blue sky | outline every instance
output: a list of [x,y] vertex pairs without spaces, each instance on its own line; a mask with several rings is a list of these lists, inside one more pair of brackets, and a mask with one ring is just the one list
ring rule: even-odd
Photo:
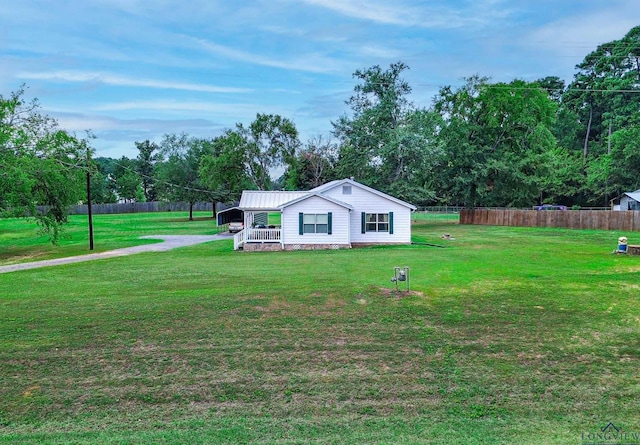
[[349,110],[345,104],[355,86],[354,70],[401,61],[410,66],[404,77],[413,88],[411,99],[416,106],[428,107],[440,86],[462,84],[462,78],[477,74],[491,77],[494,81],[533,80],[552,74],[571,81],[575,65],[599,44],[621,38],[638,23],[639,0],[430,0],[249,0],[245,1],[191,0],[187,2],[168,0],[0,0],[0,94],[7,95],[25,82],[28,98],[38,98],[44,112],[56,118],[62,127],[82,136],[89,129],[98,137],[92,142],[98,156],[136,157],[135,141],[159,141],[163,134],[183,132],[199,137],[214,137],[239,123],[249,124],[258,113],[276,113],[295,121],[303,143],[312,136],[330,137],[332,122]]

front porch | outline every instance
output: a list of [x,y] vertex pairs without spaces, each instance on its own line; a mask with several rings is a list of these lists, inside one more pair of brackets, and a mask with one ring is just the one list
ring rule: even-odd
[[[280,222],[280,213],[278,209],[268,207],[264,209],[256,210],[247,210],[243,211],[243,215],[244,229],[234,235],[234,250],[281,250],[282,233]],[[261,245],[267,244],[271,245],[263,249],[257,248]],[[246,248],[247,245],[252,245],[253,248]]]
[[253,250],[281,250],[281,243],[282,239],[280,227],[272,227],[268,228],[246,228],[234,235],[234,250],[244,249],[247,244],[278,244],[280,248],[271,247],[267,249],[250,249]]

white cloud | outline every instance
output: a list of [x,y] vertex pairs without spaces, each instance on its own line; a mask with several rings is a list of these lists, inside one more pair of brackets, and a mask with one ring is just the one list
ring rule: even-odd
[[70,71],[55,71],[53,72],[26,72],[18,74],[19,77],[24,79],[72,82],[96,82],[108,85],[130,87],[141,87],[159,89],[167,89],[193,91],[213,93],[248,93],[253,90],[246,88],[224,87],[200,84],[166,81],[120,76],[108,73],[94,72]]
[[213,53],[235,60],[262,66],[307,72],[324,73],[335,71],[341,67],[341,64],[334,60],[321,55],[312,53],[301,55],[293,60],[280,60],[272,56],[260,55],[214,43],[204,39],[193,39],[204,49]]
[[74,113],[55,112],[50,114],[59,122],[61,128],[77,133],[89,130],[96,132],[119,131],[125,131],[166,132],[171,132],[175,126],[182,127],[186,125],[192,126],[205,127],[213,125],[211,121],[203,119],[165,119],[149,118],[121,119],[109,116],[80,114]]
[[148,118],[121,119],[109,116],[59,112],[52,112],[48,110],[43,110],[55,118],[63,129],[83,135],[85,130],[91,130],[97,138],[91,141],[91,145],[95,148],[97,156],[105,156],[116,157],[125,156],[132,158],[137,155],[133,142],[148,139],[159,142],[163,134],[185,132],[194,137],[210,137],[225,127],[224,125],[207,119],[170,119]]
[[162,111],[178,112],[182,113],[186,111],[201,113],[207,113],[220,114],[224,113],[228,114],[232,111],[234,115],[240,113],[255,113],[255,110],[260,108],[258,104],[225,103],[209,102],[200,102],[173,100],[153,100],[149,101],[136,101],[109,103],[95,106],[93,109],[99,111],[115,111],[138,110],[147,110],[155,112]]
[[384,59],[397,59],[402,57],[403,53],[397,50],[388,48],[384,48],[380,46],[369,45],[365,45],[360,48],[360,52],[363,56],[367,56],[372,57]]
[[574,71],[575,65],[583,61],[586,55],[595,50],[601,44],[620,39],[633,27],[637,25],[637,15],[630,11],[636,7],[635,0],[630,1],[625,0],[620,2],[604,6],[599,10],[592,10],[586,13],[572,15],[537,28],[529,33],[522,42],[528,52],[532,49],[537,52],[538,56],[547,60],[551,57],[557,58],[562,62],[555,65],[559,66],[566,66],[564,72],[558,74],[568,79]]
[[459,4],[453,4],[449,2],[430,2],[429,6],[422,2],[397,2],[362,0],[303,0],[305,3],[331,10],[345,16],[385,24],[426,28],[436,28],[449,29],[478,24],[486,24],[497,18],[503,18],[509,15],[510,10],[495,3],[504,3],[499,0],[473,1],[467,9]]
[[605,10],[591,15],[567,18],[544,26],[531,33],[529,40],[532,44],[544,44],[546,48],[551,48],[561,52],[573,54],[577,48],[579,52],[596,50],[597,45],[622,38],[631,28],[637,25],[637,19],[617,12]]
[[306,3],[332,10],[346,16],[382,23],[402,25],[416,25],[419,14],[419,10],[411,8],[403,8],[396,3],[386,3],[382,4],[363,0],[304,0]]

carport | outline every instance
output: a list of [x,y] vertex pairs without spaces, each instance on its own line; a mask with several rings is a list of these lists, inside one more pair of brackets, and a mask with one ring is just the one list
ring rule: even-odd
[[219,227],[223,225],[228,224],[233,221],[244,221],[244,212],[238,207],[232,207],[218,212],[217,217],[217,224]]

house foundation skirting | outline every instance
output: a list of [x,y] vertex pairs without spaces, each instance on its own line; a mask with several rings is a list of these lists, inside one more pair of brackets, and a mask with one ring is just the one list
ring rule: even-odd
[[284,249],[289,251],[294,250],[331,250],[346,249],[352,247],[348,244],[285,244]]
[[362,247],[383,246],[404,245],[409,245],[412,243],[400,242],[389,243],[373,242],[369,243],[359,242],[353,242],[355,243],[351,243],[353,248]]
[[243,251],[249,252],[264,251],[279,251],[284,250],[288,251],[303,250],[328,250],[347,249],[352,247],[348,244],[288,244],[283,247],[278,243],[245,243],[242,247]]
[[267,251],[279,251],[283,250],[280,243],[246,243],[242,245],[242,250],[246,252]]

